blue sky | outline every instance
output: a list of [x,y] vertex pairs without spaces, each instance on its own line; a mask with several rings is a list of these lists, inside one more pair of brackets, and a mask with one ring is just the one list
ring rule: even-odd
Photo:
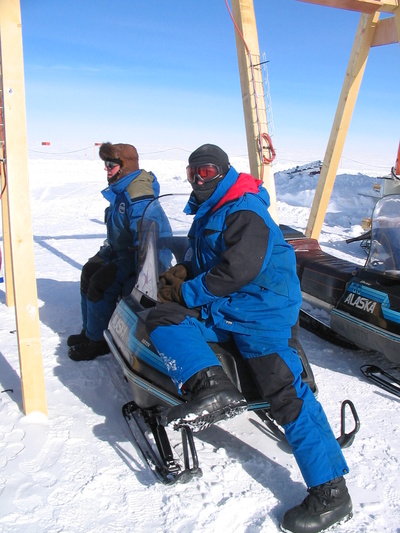
[[[205,141],[219,144],[232,156],[246,155],[247,151],[234,29],[224,0],[45,0],[21,0],[29,150],[42,150],[41,141],[51,141],[51,149],[80,149],[101,141],[128,142],[136,145],[142,157],[169,153],[185,159],[190,152]],[[260,51],[266,54],[274,123],[274,140],[278,161],[323,159],[360,15],[353,12],[317,6],[291,0],[254,0]],[[399,44],[372,48],[343,154],[347,158],[366,162],[373,167],[394,164],[399,140],[400,96]]]

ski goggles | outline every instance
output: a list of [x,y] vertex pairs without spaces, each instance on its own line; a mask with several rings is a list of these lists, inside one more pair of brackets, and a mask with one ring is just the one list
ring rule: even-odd
[[222,175],[222,167],[214,164],[203,164],[205,165],[195,166],[189,165],[186,167],[187,179],[191,184],[201,181],[203,183],[211,181]]
[[114,159],[116,160],[105,160],[104,165],[105,163],[105,167],[109,170],[111,170],[117,166],[121,166],[121,161],[118,159]]

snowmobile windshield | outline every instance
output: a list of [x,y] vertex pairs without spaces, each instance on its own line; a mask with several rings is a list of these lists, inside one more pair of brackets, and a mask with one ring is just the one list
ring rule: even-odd
[[369,254],[366,264],[366,268],[384,273],[390,276],[400,277],[400,195],[389,195],[380,199],[376,204],[372,215],[371,228],[371,242]]
[[188,200],[188,194],[167,194],[159,197],[150,202],[144,212],[140,223],[139,232],[138,275],[135,288],[153,300],[157,300],[158,285],[159,275],[172,266],[187,259],[189,245],[187,236],[193,217],[182,212]]

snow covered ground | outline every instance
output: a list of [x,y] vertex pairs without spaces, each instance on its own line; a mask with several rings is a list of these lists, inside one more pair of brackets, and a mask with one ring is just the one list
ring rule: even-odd
[[[254,415],[246,413],[196,435],[196,439],[203,477],[190,483],[167,488],[156,483],[145,467],[130,440],[128,429],[121,413],[121,406],[131,397],[111,354],[90,362],[72,362],[67,355],[66,337],[80,330],[79,279],[82,265],[98,248],[104,239],[103,210],[106,205],[99,191],[106,184],[102,161],[36,160],[29,161],[35,260],[40,313],[42,348],[48,407],[48,420],[37,414],[23,415],[14,309],[5,306],[4,284],[0,284],[0,532],[53,532],[83,533],[96,532],[157,532],[180,533],[203,532],[266,533],[279,531],[279,519],[286,509],[302,501],[306,491],[295,461],[284,445],[276,440]],[[336,347],[301,329],[301,340],[312,366],[319,389],[319,396],[336,434],[340,432],[340,404],[346,398],[354,402],[361,420],[361,428],[352,447],[345,451],[350,470],[347,480],[354,506],[354,518],[335,530],[344,533],[400,533],[400,429],[400,400],[381,390],[363,377],[359,369],[362,364],[373,362],[388,370],[392,365],[379,355]],[[320,240],[323,247],[342,257],[355,257],[361,264],[366,257],[358,243],[347,245],[344,239],[362,233],[361,219],[370,216],[377,195],[372,189],[378,175],[342,170],[336,181]],[[280,222],[301,230],[305,229],[318,177],[307,172],[284,173],[278,164],[275,168]],[[184,177],[186,161],[142,160],[140,166],[157,173],[163,192],[190,192]],[[244,159],[231,161],[238,170],[249,170]]]

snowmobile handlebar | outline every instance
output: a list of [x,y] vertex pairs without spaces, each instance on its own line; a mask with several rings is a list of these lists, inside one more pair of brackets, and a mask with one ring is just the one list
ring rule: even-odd
[[368,231],[356,237],[350,238],[345,241],[348,244],[354,242],[356,242],[370,239],[371,237],[371,230],[368,230]]

